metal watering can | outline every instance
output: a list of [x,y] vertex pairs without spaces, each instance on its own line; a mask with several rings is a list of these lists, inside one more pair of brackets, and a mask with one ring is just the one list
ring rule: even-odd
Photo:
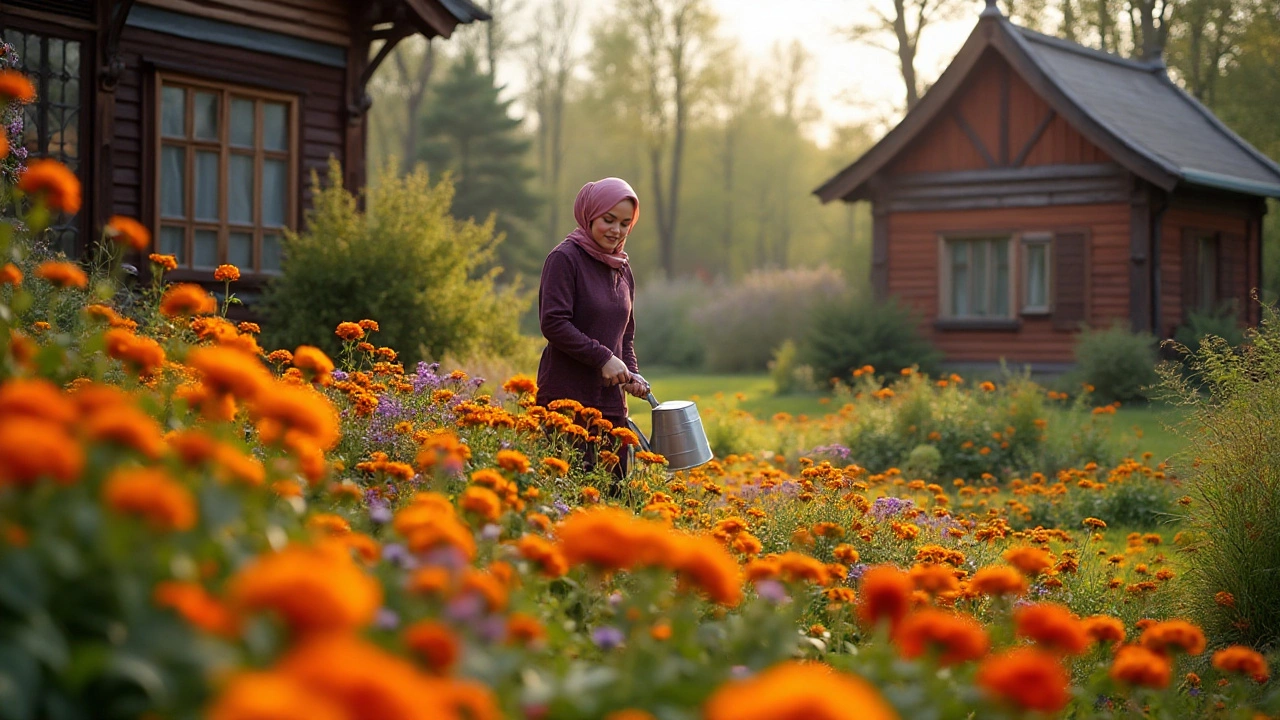
[[668,462],[668,469],[672,471],[690,469],[706,463],[713,459],[713,454],[695,404],[691,401],[681,400],[659,403],[650,391],[646,398],[651,406],[651,438],[647,438],[632,421],[628,419],[629,428],[639,437],[642,449],[663,455]]

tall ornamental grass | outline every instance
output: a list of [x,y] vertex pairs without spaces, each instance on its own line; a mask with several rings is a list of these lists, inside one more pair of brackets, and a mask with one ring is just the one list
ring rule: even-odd
[[1217,643],[1237,642],[1272,648],[1280,638],[1280,327],[1275,307],[1265,308],[1260,326],[1247,332],[1244,349],[1234,350],[1222,337],[1205,337],[1197,349],[1182,348],[1189,356],[1189,376],[1172,363],[1161,368],[1164,387],[1172,397],[1191,409],[1180,430],[1190,447],[1176,464],[1187,486],[1186,519],[1193,541],[1189,546],[1186,602]]

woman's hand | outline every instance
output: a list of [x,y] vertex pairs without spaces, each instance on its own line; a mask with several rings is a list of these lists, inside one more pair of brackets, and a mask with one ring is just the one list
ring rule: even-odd
[[601,369],[602,376],[607,386],[614,386],[626,382],[629,377],[629,373],[628,369],[622,360],[615,356],[612,356]]
[[623,383],[622,387],[624,391],[638,398],[645,399],[651,391],[650,385],[642,376],[637,373],[630,373],[628,381]]

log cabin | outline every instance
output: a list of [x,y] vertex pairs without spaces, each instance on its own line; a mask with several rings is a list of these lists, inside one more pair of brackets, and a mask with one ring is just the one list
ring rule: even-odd
[[903,120],[866,153],[814,191],[821,201],[870,201],[872,208],[871,286],[876,299],[895,297],[922,316],[923,330],[952,367],[990,369],[1002,361],[1053,375],[1068,370],[1081,327],[1119,324],[1168,338],[1190,313],[1229,306],[1241,323],[1257,323],[1260,309],[1250,293],[1261,284],[1261,232],[1267,198],[1280,197],[1280,166],[1251,146],[1171,80],[1162,59],[1126,59],[1016,26],[989,0],[975,28],[945,72]]
[[36,83],[37,101],[25,107],[22,143],[31,157],[55,157],[78,173],[85,200],[80,215],[60,218],[50,233],[50,242],[71,257],[83,256],[94,235],[113,214],[138,218],[152,231],[156,251],[177,256],[179,267],[169,278],[211,283],[215,266],[230,262],[243,271],[238,296],[251,303],[267,280],[282,269],[281,232],[298,228],[309,201],[308,179],[314,170],[323,176],[331,156],[341,162],[348,189],[365,185],[366,114],[371,102],[365,88],[375,70],[399,41],[414,34],[448,38],[458,25],[490,18],[470,0],[3,0],[0,4],[0,37],[16,51],[18,66]]

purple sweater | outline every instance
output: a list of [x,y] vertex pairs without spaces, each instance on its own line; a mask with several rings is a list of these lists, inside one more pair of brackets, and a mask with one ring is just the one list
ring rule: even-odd
[[565,240],[555,247],[545,259],[539,290],[539,313],[541,330],[548,343],[542,354],[537,375],[537,403],[543,406],[555,399],[572,399],[614,418],[626,415],[626,403],[621,386],[605,386],[600,370],[613,355],[619,357],[632,372],[639,372],[633,345],[634,321],[632,312],[634,281],[629,265],[618,271],[593,258],[571,241]]

